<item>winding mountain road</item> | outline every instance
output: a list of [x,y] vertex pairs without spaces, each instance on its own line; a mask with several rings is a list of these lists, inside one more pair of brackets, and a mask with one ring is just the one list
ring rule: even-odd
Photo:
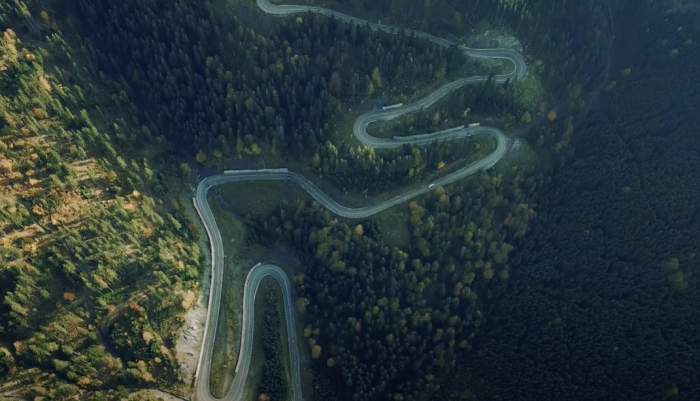
[[[368,134],[367,129],[374,122],[391,120],[407,114],[424,110],[451,93],[467,85],[481,83],[487,80],[488,76],[475,76],[457,80],[444,85],[425,97],[407,105],[389,110],[372,111],[358,117],[353,126],[353,134],[364,145],[380,149],[396,148],[408,144],[423,146],[439,141],[459,140],[479,135],[487,135],[496,138],[497,146],[493,152],[477,161],[465,166],[426,185],[407,190],[394,198],[372,205],[354,208],[340,204],[302,175],[285,169],[233,170],[205,178],[198,184],[193,202],[209,238],[211,255],[211,282],[208,306],[208,314],[195,379],[194,399],[198,401],[214,401],[219,400],[210,393],[211,364],[219,317],[224,265],[223,243],[219,229],[207,200],[207,195],[210,189],[223,184],[248,181],[280,181],[294,183],[309,194],[312,198],[338,216],[354,219],[366,218],[394,206],[408,201],[430,191],[435,187],[446,185],[492,167],[504,157],[514,142],[496,127],[458,127],[433,133],[391,138],[377,138]],[[244,391],[251,363],[254,333],[254,300],[260,284],[266,278],[275,280],[282,290],[288,341],[291,397],[293,401],[302,401],[299,347],[295,328],[291,284],[288,277],[279,266],[259,263],[251,269],[247,276],[244,288],[242,329],[240,349],[233,382],[223,399],[227,401],[243,401]],[[257,0],[257,5],[263,12],[280,17],[311,12],[328,16],[350,23],[368,26],[372,29],[393,34],[407,33],[444,47],[458,46],[466,56],[488,59],[502,59],[510,61],[514,66],[511,72],[492,77],[498,83],[521,79],[526,75],[527,67],[521,54],[511,49],[475,49],[462,46],[449,40],[418,31],[398,28],[368,21],[325,8],[300,5],[276,5],[267,0]]]

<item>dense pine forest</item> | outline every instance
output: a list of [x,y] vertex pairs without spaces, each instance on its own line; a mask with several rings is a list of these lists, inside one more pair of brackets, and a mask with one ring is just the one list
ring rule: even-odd
[[[72,9],[85,23],[80,25],[89,53],[105,76],[123,87],[116,98],[143,122],[137,131],[120,135],[139,144],[164,139],[175,149],[195,149],[198,163],[234,156],[242,158],[259,156],[264,150],[274,153],[293,152],[312,157],[311,165],[324,176],[343,172],[328,124],[341,110],[366,98],[408,95],[427,87],[417,82],[442,82],[471,68],[455,49],[444,51],[411,37],[372,33],[367,29],[312,15],[286,20],[257,31],[249,24],[221,19],[208,4],[80,1]],[[409,204],[411,241],[407,250],[383,246],[381,235],[369,222],[344,228],[306,204],[281,232],[285,212],[261,226],[279,231],[279,240],[297,241],[298,250],[316,255],[306,286],[300,277],[301,305],[308,307],[312,355],[331,369],[329,375],[318,370],[318,395],[339,384],[354,399],[418,397],[441,389],[440,375],[456,366],[459,355],[471,346],[469,342],[480,322],[479,289],[492,281],[507,282],[512,240],[525,234],[534,211],[527,203],[528,194],[536,189],[536,181],[515,168],[513,175],[487,174],[469,185],[438,191],[435,196]],[[47,368],[54,383],[62,382],[59,393],[34,389],[40,395],[57,398],[128,384],[156,382],[167,385],[177,381],[177,371],[167,350],[174,340],[172,332],[176,325],[164,325],[159,314],[152,322],[147,313],[165,306],[139,304],[162,298],[135,291],[128,294],[117,284],[119,297],[84,293],[87,307],[95,302],[109,312],[95,325],[103,328],[99,340],[125,361],[135,360],[121,376],[118,368],[99,379],[70,371],[59,355],[21,356],[32,344],[21,341],[3,352],[9,372],[34,363]],[[449,159],[448,149],[429,149],[425,156],[416,149],[405,149],[395,154],[373,156],[339,144],[351,167],[354,159],[370,159],[368,171],[393,179],[420,175],[416,171]],[[521,121],[525,111],[513,109],[515,88],[497,90],[487,84],[477,92],[480,97],[462,99],[462,105],[473,99],[486,114],[496,105],[507,120]],[[152,178],[153,172],[145,166],[113,178],[127,181],[110,191],[130,191],[133,199],[140,199],[138,170]],[[552,128],[567,120],[553,118],[547,104],[531,113],[550,116],[537,131],[549,141],[562,144]],[[358,342],[330,321],[347,321],[366,342]],[[39,29],[47,33],[55,29],[55,20],[46,12],[39,14]],[[160,257],[173,262],[197,261],[197,251],[179,256],[161,252]],[[15,302],[16,289],[4,297],[10,314],[30,309]],[[341,274],[363,279],[365,286],[342,287]],[[356,300],[352,309],[336,308],[341,293],[352,288],[345,301]],[[105,147],[121,168],[131,167],[111,146]],[[102,244],[114,243],[104,231],[91,234]],[[80,271],[66,254],[60,260],[73,272]],[[29,335],[41,325],[25,326],[25,335],[14,329],[18,338]],[[394,284],[380,290],[374,282],[390,278]],[[82,292],[63,292],[63,299],[70,302]],[[158,272],[156,277],[170,286],[173,280]],[[23,18],[30,18],[29,8],[17,7]],[[108,278],[93,275],[98,282],[109,288]],[[407,356],[417,352],[426,356],[414,361]],[[547,79],[548,90],[561,83]],[[574,109],[580,99],[569,95]],[[406,380],[409,372],[417,373],[415,380]],[[347,186],[367,184],[354,179]],[[59,341],[57,352],[68,352]],[[406,167],[383,168],[392,163]],[[184,227],[172,218],[175,229]],[[184,293],[191,304],[193,293]],[[145,342],[141,349],[133,339]],[[140,270],[132,266],[131,277]],[[37,30],[33,19],[29,30]]]
[[[221,160],[261,156],[273,161],[302,153],[313,161],[311,168],[345,190],[384,188],[394,182],[419,182],[432,172],[441,159],[433,158],[426,164],[416,159],[417,149],[410,148],[376,154],[337,138],[348,136],[349,126],[336,127],[334,120],[342,119],[348,109],[365,109],[388,99],[407,99],[451,78],[487,72],[454,49],[444,50],[409,36],[374,33],[366,28],[311,14],[272,21],[240,4],[242,16],[220,11],[220,2],[205,3],[144,1],[118,2],[81,0],[73,7],[94,56],[105,73],[123,83],[134,114],[140,115],[144,123],[142,139],[147,141],[160,135],[175,144],[175,150],[212,166],[221,166]],[[479,8],[454,10],[456,14],[473,15],[474,21],[464,20],[448,34],[472,37],[481,19],[526,40],[527,50],[541,79],[534,87],[483,88],[463,96],[463,103],[478,99],[475,111],[496,111],[504,122],[529,123],[550,112],[556,102],[542,102],[541,94],[573,94],[572,108],[585,106],[584,89],[595,86],[605,67],[607,56],[607,6],[593,2],[560,8],[523,12],[522,7],[485,1]],[[405,16],[382,10],[400,26],[432,28]],[[575,32],[565,23],[558,20],[563,16],[577,20]],[[559,132],[543,133],[543,140],[560,141]],[[433,4],[432,9],[451,9],[443,4]],[[446,146],[448,157],[459,154]],[[475,45],[492,46],[487,39]],[[438,118],[444,125],[449,120]]]
[[667,14],[663,21],[654,17],[668,10],[661,5],[641,8],[631,4],[619,10],[616,48],[612,79],[599,103],[575,136],[565,162],[543,189],[537,218],[530,234],[517,245],[510,263],[518,266],[512,276],[510,289],[494,294],[493,308],[484,313],[494,319],[483,327],[471,359],[480,368],[474,372],[470,388],[481,388],[480,399],[521,400],[561,399],[592,400],[695,400],[700,392],[700,372],[698,368],[700,305],[697,252],[700,229],[697,200],[700,192],[697,176],[700,148],[698,139],[700,93],[697,81],[699,51],[695,43],[700,32],[697,14]]
[[[425,152],[409,147],[393,154],[377,155],[343,144],[335,145],[329,123],[345,109],[368,99],[413,95],[459,74],[479,72],[480,65],[470,65],[456,49],[443,50],[408,36],[385,35],[310,14],[262,27],[217,15],[211,3],[82,1],[72,5],[65,19],[81,18],[80,32],[87,40],[82,44],[112,88],[121,88],[114,98],[142,123],[126,134],[119,126],[111,126],[119,143],[148,144],[155,141],[205,165],[227,158],[253,158],[264,153],[309,156],[313,169],[323,176],[347,173],[349,165],[365,166],[366,176],[391,180],[420,175],[419,171],[451,160],[450,150],[473,154],[473,143],[451,148],[438,146]],[[457,367],[481,321],[479,294],[493,282],[498,286],[508,281],[513,240],[524,235],[535,212],[527,202],[538,183],[526,170],[513,165],[508,173],[486,173],[474,182],[447,189],[407,206],[410,216],[410,245],[403,249],[384,245],[381,232],[370,221],[351,226],[339,225],[311,204],[301,204],[293,219],[282,208],[277,216],[259,218],[260,229],[276,231],[279,241],[291,241],[301,254],[315,255],[306,280],[299,276],[300,308],[308,310],[308,341],[315,364],[315,397],[353,398],[358,400],[419,398],[440,391],[444,373]],[[163,322],[176,315],[178,302],[148,303],[167,298],[113,284],[118,295],[90,294],[76,289],[61,296],[68,302],[82,294],[88,312],[96,305],[107,311],[93,327],[99,327],[97,342],[105,341],[103,352],[113,352],[115,361],[109,374],[91,376],[74,372],[63,362],[75,348],[66,348],[59,342],[40,358],[21,356],[32,345],[25,338],[42,326],[27,326],[12,349],[4,349],[7,371],[21,378],[18,367],[47,370],[51,381],[29,393],[59,399],[79,393],[85,396],[103,396],[119,386],[169,386],[178,381],[178,370],[169,351],[177,324]],[[535,122],[539,147],[565,144],[569,118],[555,116],[551,104],[538,104],[535,110],[516,109],[516,86],[497,89],[486,83],[475,98],[463,96],[461,103],[478,102],[474,110],[488,113],[497,109],[510,124]],[[154,180],[154,173],[146,166],[116,176],[125,182],[111,191],[132,191],[126,199],[143,197],[137,170]],[[574,112],[582,101],[578,89],[560,86],[551,69],[544,85],[550,92],[564,95]],[[29,19],[29,32],[49,33],[57,29],[51,14],[34,10],[39,19]],[[159,257],[181,267],[186,260],[196,267],[198,252],[179,247],[185,254],[159,253]],[[281,395],[280,381],[269,368],[260,391]],[[151,270],[161,283],[187,289],[159,270]],[[135,166],[104,145],[121,169]],[[369,179],[345,178],[347,187],[368,187]],[[103,230],[92,234],[100,244],[117,244]],[[174,218],[165,221],[191,240],[191,234]],[[164,291],[139,277],[137,288]],[[13,291],[3,298],[11,311],[23,310],[13,304]],[[29,8],[17,7],[23,19],[32,18]],[[133,266],[122,278],[137,277],[139,270]],[[193,292],[184,292],[182,304],[192,303]],[[583,56],[602,62],[596,50]],[[342,275],[359,282],[345,287]],[[353,330],[349,332],[333,321],[346,322]],[[386,279],[393,283],[383,289],[377,284]],[[425,355],[420,360],[409,357],[415,352]],[[527,122],[522,119],[526,111],[533,114]],[[197,276],[191,272],[185,278],[191,282]],[[592,73],[577,76],[581,83]],[[151,237],[162,243],[165,234]],[[265,339],[266,349],[275,342]],[[341,298],[347,306],[338,308]]]
[[[404,206],[409,222],[409,241],[407,246],[388,246],[383,229],[372,221],[357,223],[340,221],[312,204],[289,204],[264,220],[254,219],[248,225],[259,231],[255,238],[288,243],[309,266],[296,278],[300,293],[298,304],[309,324],[308,339],[309,351],[315,354],[313,399],[362,400],[457,399],[466,389],[451,382],[474,367],[469,362],[474,339],[484,321],[483,300],[509,287],[511,272],[519,267],[510,262],[516,246],[526,235],[538,209],[535,200],[545,178],[528,168],[527,164],[515,162],[500,171],[486,173],[469,182],[439,189],[423,199]],[[475,100],[474,113],[499,114],[503,125],[530,127],[528,138],[544,154],[558,154],[566,151],[573,134],[573,120],[581,117],[588,107],[587,103],[602,84],[589,82],[596,69],[570,73],[568,84],[562,86],[564,71],[554,72],[543,67],[541,73],[548,77],[542,86],[557,103],[548,105],[542,97],[535,108],[517,98],[513,87],[494,87],[487,84],[471,92],[462,93],[413,121],[399,121],[394,129],[434,129],[441,118],[431,118],[436,114],[458,118],[462,107]],[[597,78],[605,81],[609,48],[607,44],[577,56],[593,60],[600,58]],[[526,42],[534,53],[550,51],[544,66],[573,50],[565,47],[555,52],[541,44]]]
[[80,0],[77,8],[87,25],[85,33],[95,43],[95,54],[106,71],[127,83],[134,100],[149,118],[150,131],[163,132],[183,149],[194,146],[213,153],[254,155],[261,145],[268,144],[278,151],[290,150],[299,153],[307,149],[313,150],[328,139],[328,120],[344,101],[363,99],[387,87],[424,81],[426,77],[437,80],[462,67],[464,60],[458,50],[447,51],[406,36],[371,34],[369,29],[312,15],[286,19],[262,34],[251,28],[251,21],[220,20],[207,2],[126,1],[122,2]]
[[[286,200],[260,213],[241,213],[229,206],[247,195],[216,189],[210,199],[227,219],[245,227],[245,249],[285,249],[301,264],[293,279],[304,355],[305,399],[330,401],[487,400],[692,400],[700,391],[696,244],[699,239],[695,164],[698,159],[697,15],[674,12],[667,1],[387,0],[298,0],[302,3],[326,6],[370,20],[427,31],[473,47],[515,47],[525,55],[529,68],[527,80],[497,85],[490,81],[457,92],[427,110],[370,128],[377,137],[416,134],[478,121],[499,127],[517,139],[518,147],[494,168],[396,207],[391,215],[354,221],[338,218],[309,199]],[[442,49],[408,34],[392,35],[312,14],[277,19],[260,13],[252,1],[78,0],[7,0],[0,5],[0,399],[93,400],[150,399],[144,388],[189,398],[193,378],[185,376],[176,347],[186,312],[196,305],[204,275],[207,247],[189,204],[194,180],[224,169],[255,166],[296,168],[338,193],[363,194],[366,199],[430,180],[489,153],[495,145],[487,139],[381,151],[358,145],[351,136],[352,121],[360,113],[396,102],[410,102],[454,78],[502,73],[505,66],[468,60],[457,48]],[[264,288],[256,359],[261,367],[251,389],[261,401],[285,400],[290,390],[278,290]]]
[[410,246],[404,249],[387,245],[380,230],[371,222],[363,224],[341,222],[317,206],[304,204],[288,205],[265,220],[252,222],[250,226],[260,228],[260,237],[287,241],[306,258],[309,267],[296,279],[301,295],[296,304],[309,320],[308,343],[321,368],[319,374],[333,378],[335,391],[318,384],[314,391],[318,399],[415,399],[438,391],[443,384],[440,377],[457,366],[458,356],[471,347],[469,341],[480,324],[479,293],[490,285],[499,286],[508,281],[511,268],[509,256],[514,247],[507,242],[524,235],[534,212],[527,204],[517,202],[525,199],[525,194],[517,189],[523,185],[517,173],[513,180],[497,176],[483,176],[473,185],[438,190],[426,199],[405,206],[410,212]]

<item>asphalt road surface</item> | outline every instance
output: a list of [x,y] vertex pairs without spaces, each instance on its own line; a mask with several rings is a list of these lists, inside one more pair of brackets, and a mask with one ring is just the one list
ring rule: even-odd
[[[380,149],[388,149],[410,144],[425,146],[438,141],[458,140],[480,135],[494,136],[497,143],[496,149],[488,155],[428,184],[410,189],[391,199],[372,205],[354,208],[345,206],[332,199],[312,182],[300,174],[284,169],[234,170],[205,178],[198,185],[193,201],[208,235],[211,248],[211,283],[208,306],[208,315],[196,373],[194,399],[201,401],[217,400],[210,392],[211,363],[219,317],[224,263],[224,255],[221,235],[207,200],[208,190],[219,185],[247,181],[284,181],[296,184],[322,205],[338,216],[355,219],[366,218],[394,206],[408,201],[437,187],[446,185],[492,167],[506,155],[515,141],[495,127],[457,127],[437,132],[402,137],[386,138],[373,137],[367,133],[368,126],[375,122],[395,119],[404,115],[424,110],[451,93],[467,85],[482,83],[487,80],[488,76],[473,76],[448,83],[413,103],[392,109],[371,111],[358,117],[353,126],[353,135],[363,144]],[[279,266],[259,263],[251,269],[247,276],[244,288],[241,345],[233,382],[223,399],[229,401],[243,401],[244,390],[251,363],[254,333],[254,300],[260,284],[266,277],[275,280],[282,290],[287,331],[291,380],[290,386],[292,401],[302,401],[299,347],[297,340],[291,286],[288,277]],[[348,23],[367,25],[372,29],[394,34],[406,32],[443,47],[458,46],[466,56],[487,59],[501,59],[510,61],[513,65],[512,71],[492,77],[498,83],[521,79],[526,75],[527,67],[521,54],[512,49],[476,49],[465,47],[447,39],[437,37],[420,31],[408,30],[371,22],[325,8],[300,5],[274,5],[268,0],[257,0],[258,7],[265,13],[280,17],[311,12],[331,16]]]

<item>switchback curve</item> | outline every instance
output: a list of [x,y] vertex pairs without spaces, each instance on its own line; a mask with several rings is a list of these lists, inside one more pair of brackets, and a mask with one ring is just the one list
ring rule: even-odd
[[[201,401],[218,401],[211,395],[209,387],[212,357],[220,309],[224,260],[223,243],[219,229],[207,200],[208,190],[222,184],[249,181],[282,181],[296,184],[318,202],[336,215],[353,219],[366,218],[394,206],[408,201],[430,191],[435,187],[446,185],[492,167],[506,155],[514,141],[497,128],[489,127],[458,127],[437,132],[403,137],[379,138],[369,135],[367,129],[373,122],[390,120],[407,114],[424,110],[451,93],[467,85],[485,82],[489,76],[475,76],[457,80],[444,85],[428,95],[410,104],[389,110],[372,111],[358,117],[353,126],[353,135],[364,145],[380,149],[396,148],[408,144],[425,146],[435,142],[462,139],[478,135],[487,135],[496,138],[497,146],[493,152],[479,160],[442,177],[427,185],[405,191],[394,198],[372,205],[356,208],[345,206],[334,200],[304,176],[286,169],[232,170],[205,178],[198,184],[193,202],[209,238],[211,255],[211,282],[208,306],[208,314],[195,379],[194,399]],[[294,323],[294,311],[291,298],[291,287],[288,276],[278,266],[258,263],[248,274],[244,288],[241,345],[233,383],[224,397],[226,401],[241,401],[252,357],[254,301],[259,284],[268,277],[276,281],[282,290],[288,339],[289,361],[292,377],[291,388],[292,401],[303,401],[300,376],[300,359]],[[527,67],[522,55],[513,49],[475,49],[462,46],[452,41],[419,31],[403,29],[368,21],[332,10],[314,6],[292,5],[276,5],[267,0],[257,0],[258,7],[264,12],[274,16],[285,16],[310,12],[324,15],[350,23],[366,25],[372,29],[394,34],[407,33],[444,47],[458,46],[466,56],[487,59],[502,59],[510,61],[514,66],[511,72],[494,76],[494,82],[499,83],[521,79],[526,75]]]

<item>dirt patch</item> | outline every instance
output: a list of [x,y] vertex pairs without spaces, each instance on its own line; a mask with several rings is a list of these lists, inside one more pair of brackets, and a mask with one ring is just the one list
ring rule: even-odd
[[71,163],[68,166],[75,176],[78,181],[82,181],[90,179],[97,179],[104,178],[105,174],[98,162],[94,159],[91,158]]
[[87,200],[83,198],[81,194],[76,191],[67,193],[64,195],[60,206],[54,210],[49,219],[50,223],[57,226],[60,225],[68,225],[82,220],[91,209],[91,208]]
[[132,401],[145,400],[154,400],[171,401],[175,401],[190,400],[187,398],[156,389],[148,389],[146,390],[141,390],[134,392],[130,394],[128,400]]
[[186,313],[184,317],[185,321],[180,331],[180,335],[175,346],[176,358],[180,366],[183,382],[189,386],[193,385],[203,338],[205,325],[207,317],[207,309],[208,293],[202,293],[195,306]]

